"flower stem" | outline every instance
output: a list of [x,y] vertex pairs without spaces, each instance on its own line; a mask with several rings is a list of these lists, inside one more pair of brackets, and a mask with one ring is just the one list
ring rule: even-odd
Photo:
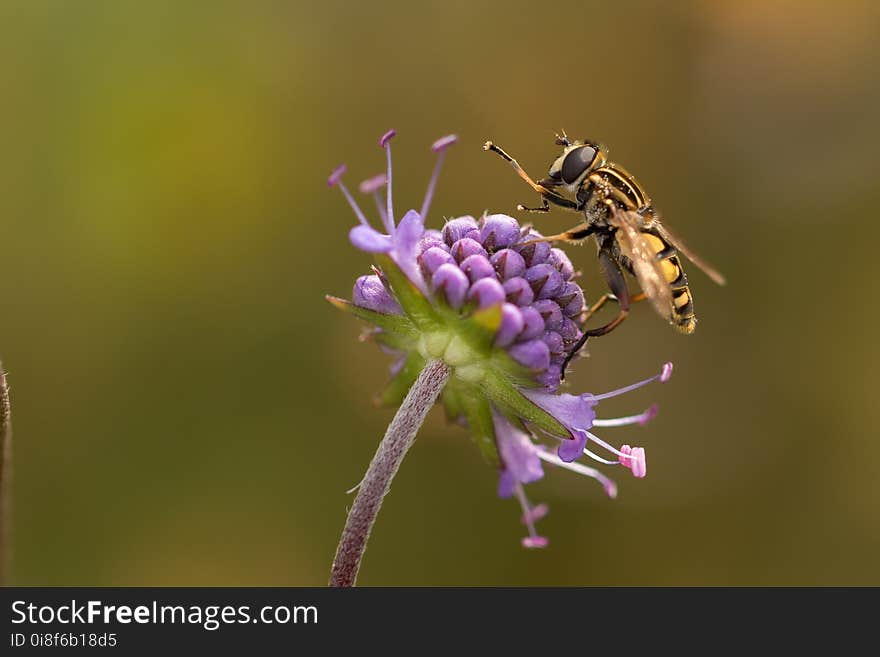
[[417,433],[429,411],[433,406],[449,378],[450,369],[444,362],[437,360],[427,363],[405,398],[388,428],[376,452],[360,485],[346,522],[333,562],[329,585],[335,587],[349,587],[354,586],[369,536],[383,500],[404,457],[414,441]]
[[10,405],[5,374],[0,363],[0,586],[6,586],[7,569],[9,564],[9,514],[11,506],[10,495],[11,460],[12,456],[11,448]]

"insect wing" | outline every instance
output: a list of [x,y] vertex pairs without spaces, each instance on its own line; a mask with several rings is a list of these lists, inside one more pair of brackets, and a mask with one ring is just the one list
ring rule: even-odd
[[656,221],[654,227],[662,237],[666,241],[691,261],[695,265],[700,269],[715,283],[722,286],[726,284],[726,280],[723,275],[688,248],[678,236],[673,233],[660,221]]
[[631,261],[634,273],[643,291],[658,313],[667,320],[671,320],[673,308],[671,289],[663,274],[660,263],[639,229],[641,219],[637,213],[612,208],[610,219],[611,225],[617,228],[616,237],[622,253]]

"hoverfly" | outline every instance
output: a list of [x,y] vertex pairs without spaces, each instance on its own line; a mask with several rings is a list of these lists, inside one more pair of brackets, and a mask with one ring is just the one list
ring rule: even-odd
[[[589,338],[607,334],[622,323],[628,315],[631,303],[647,298],[659,314],[682,333],[689,334],[695,330],[696,321],[691,292],[677,253],[682,253],[719,285],[726,283],[724,277],[692,252],[660,221],[649,197],[632,175],[619,165],[609,160],[606,149],[589,141],[571,140],[564,134],[555,141],[564,151],[552,162],[548,177],[535,182],[510,155],[490,141],[485,143],[484,150],[492,151],[511,164],[517,174],[543,197],[541,207],[533,208],[517,205],[518,210],[532,212],[548,212],[552,204],[583,214],[584,221],[570,230],[534,241],[563,241],[579,244],[592,235],[596,240],[601,271],[610,291],[601,297],[587,312],[585,320],[594,314],[610,299],[619,303],[619,314],[606,325],[586,331],[567,356],[562,366],[563,377],[568,364]],[[635,276],[642,290],[641,294],[630,296],[623,273],[624,269]]]

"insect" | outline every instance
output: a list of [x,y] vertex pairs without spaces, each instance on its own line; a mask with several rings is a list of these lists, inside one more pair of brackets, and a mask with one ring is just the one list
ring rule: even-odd
[[[621,166],[609,160],[606,149],[589,141],[571,140],[564,133],[554,142],[564,150],[552,163],[548,177],[535,182],[510,155],[490,141],[485,143],[484,150],[496,153],[511,165],[519,176],[542,196],[542,206],[535,208],[518,205],[517,210],[546,213],[552,204],[583,214],[583,222],[563,233],[544,237],[533,241],[581,243],[592,235],[596,240],[601,271],[610,291],[601,297],[586,313],[585,321],[610,300],[618,301],[619,311],[615,318],[603,326],[585,331],[562,365],[563,378],[567,366],[589,338],[607,334],[624,321],[633,302],[647,298],[659,314],[683,334],[691,334],[697,322],[687,277],[677,254],[682,253],[719,285],[726,284],[723,276],[691,251],[662,223],[649,197],[633,176]],[[639,295],[630,296],[623,271],[634,275],[643,291]]]

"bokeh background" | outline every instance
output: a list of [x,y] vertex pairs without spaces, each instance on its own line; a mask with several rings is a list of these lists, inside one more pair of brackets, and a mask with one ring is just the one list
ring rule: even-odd
[[[361,327],[323,302],[326,292],[346,296],[370,260],[346,241],[353,218],[339,193],[324,186],[328,171],[345,160],[351,183],[383,170],[377,135],[394,126],[397,206],[419,205],[433,163],[428,144],[449,131],[460,135],[443,174],[432,217],[506,210],[533,198],[511,171],[479,148],[490,137],[540,176],[554,155],[554,130],[600,139],[644,183],[673,227],[729,276],[723,289],[689,267],[701,325],[691,338],[676,335],[645,305],[616,333],[596,342],[572,378],[573,389],[600,392],[654,372],[667,358],[677,365],[672,383],[602,404],[606,414],[630,412],[657,400],[662,412],[650,426],[613,435],[647,445],[651,471],[644,481],[618,474],[621,495],[612,503],[592,481],[556,470],[529,490],[552,507],[541,528],[552,540],[546,552],[521,550],[517,505],[495,497],[496,476],[464,433],[435,412],[404,465],[377,524],[360,579],[364,585],[735,585],[880,584],[880,446],[877,371],[880,101],[880,10],[875,2],[765,2],[391,2],[6,2],[0,7],[0,354],[12,388],[15,437],[14,583],[25,585],[323,585],[351,497],[344,492],[359,480],[392,413],[370,403],[386,376],[386,357],[356,339]],[[602,292],[591,247],[573,253],[591,298]],[[557,212],[541,219],[552,230],[567,228],[573,217]]]

